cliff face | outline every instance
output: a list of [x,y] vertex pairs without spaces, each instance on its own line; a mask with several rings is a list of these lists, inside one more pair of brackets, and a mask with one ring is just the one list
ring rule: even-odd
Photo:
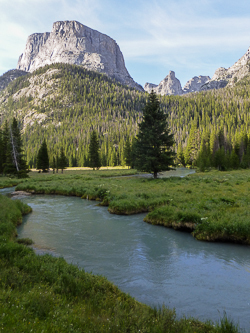
[[187,82],[183,88],[183,93],[188,93],[198,91],[200,91],[202,86],[208,81],[210,80],[210,77],[208,76],[195,76]]
[[78,22],[74,21],[60,21],[54,23],[51,33],[36,33],[29,36],[23,53],[18,59],[17,69],[32,72],[42,66],[58,62],[71,64],[80,65],[88,69],[107,74],[110,77],[115,79],[123,84],[130,86],[139,90],[143,90],[143,88],[133,80],[126,69],[123,56],[117,43],[110,37],[97,31],[85,26]]

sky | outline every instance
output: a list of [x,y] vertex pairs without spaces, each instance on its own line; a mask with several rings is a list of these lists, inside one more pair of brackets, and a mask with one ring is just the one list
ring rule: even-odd
[[35,33],[50,32],[54,21],[75,20],[116,40],[123,54],[128,71],[135,81],[144,86],[145,82],[158,84],[172,70],[183,85],[194,76],[205,75],[212,77],[216,69],[220,67],[228,68],[246,53],[250,45],[250,0],[114,0],[0,0],[0,75],[11,69],[16,68],[18,59],[24,50],[28,35]]

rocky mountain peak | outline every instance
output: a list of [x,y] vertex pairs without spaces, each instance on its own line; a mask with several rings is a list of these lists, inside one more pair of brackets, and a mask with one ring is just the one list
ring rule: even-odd
[[156,92],[156,94],[163,95],[180,95],[183,93],[180,81],[175,77],[175,73],[174,71],[170,71],[168,75],[158,84],[160,85],[155,85],[151,83],[146,83],[144,87],[144,90],[150,93],[152,90]]
[[126,68],[123,56],[117,43],[113,39],[108,36],[90,28],[76,21],[59,21],[54,23],[51,32],[40,33],[36,33],[29,36],[23,53],[18,59],[17,69],[32,72],[38,68],[53,63],[64,63],[80,65],[88,69],[103,73],[116,80],[124,84],[142,91],[144,89],[134,81],[129,74]]
[[250,47],[247,51],[237,62],[227,69],[223,67],[218,68],[215,72],[211,80],[205,84],[202,88],[202,90],[215,89],[222,88],[228,85],[231,86],[235,84],[238,80],[240,80],[250,73]]
[[201,87],[208,81],[210,80],[210,77],[208,76],[201,76],[201,75],[197,77],[197,76],[194,77],[187,82],[183,88],[183,93],[188,93],[198,91],[200,91]]

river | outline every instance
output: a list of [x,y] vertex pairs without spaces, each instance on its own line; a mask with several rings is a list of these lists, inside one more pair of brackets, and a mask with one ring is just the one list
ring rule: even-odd
[[[122,291],[127,292],[141,302],[154,306],[160,306],[164,304],[171,308],[175,308],[178,315],[192,316],[201,320],[209,319],[216,321],[223,316],[224,312],[249,333],[250,330],[250,247],[241,245],[199,242],[189,234],[179,232],[166,228],[148,224],[142,221],[145,214],[129,216],[119,216],[109,214],[106,207],[98,207],[95,202],[85,200],[75,197],[70,197],[46,195],[22,196],[22,200],[34,208],[32,213],[24,217],[23,223],[18,229],[18,237],[28,237],[32,239],[38,252],[49,251],[52,255],[62,256],[67,260],[90,272],[103,275],[118,286]],[[7,189],[0,192],[7,192]]]

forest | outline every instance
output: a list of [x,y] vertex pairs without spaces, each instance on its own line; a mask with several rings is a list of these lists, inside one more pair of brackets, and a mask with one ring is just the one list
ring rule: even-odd
[[[141,121],[143,108],[148,100],[149,94],[137,91],[133,89],[122,85],[102,74],[89,71],[79,66],[63,64],[55,64],[38,69],[34,72],[16,79],[0,95],[0,108],[2,127],[6,119],[10,121],[14,116],[18,121],[29,168],[35,168],[37,163],[37,155],[43,141],[47,142],[49,158],[51,164],[53,156],[63,149],[69,166],[88,166],[88,152],[91,134],[94,130],[98,134],[101,165],[106,166],[126,165],[126,142],[131,146],[138,132],[138,125]],[[243,168],[250,168],[250,142],[249,133],[250,121],[249,117],[250,101],[249,77],[247,76],[232,86],[217,90],[206,91],[178,96],[158,96],[161,107],[168,115],[169,126],[174,136],[175,143],[174,148],[177,154],[176,164],[196,166],[203,170],[214,166],[220,170]]]

